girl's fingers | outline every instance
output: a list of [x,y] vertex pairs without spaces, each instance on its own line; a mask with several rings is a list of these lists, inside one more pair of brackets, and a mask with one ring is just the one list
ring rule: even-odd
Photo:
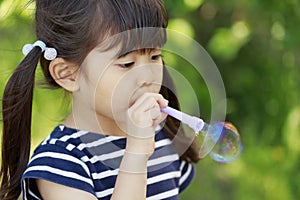
[[161,112],[161,107],[165,107],[168,105],[168,101],[164,99],[162,95],[153,93],[146,93],[139,98],[128,110],[128,114],[130,119],[136,126],[145,127],[149,127],[151,126],[155,128],[154,126],[158,125],[159,123],[165,119],[166,115],[165,113]]

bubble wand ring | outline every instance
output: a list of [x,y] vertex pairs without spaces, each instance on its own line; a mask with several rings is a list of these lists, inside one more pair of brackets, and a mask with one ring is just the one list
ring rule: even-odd
[[170,107],[161,108],[161,111],[175,118],[183,123],[187,125],[195,131],[195,135],[198,136],[200,132],[204,138],[200,150],[199,154],[199,158],[204,158],[208,153],[215,161],[225,163],[231,162],[235,160],[240,156],[243,149],[238,131],[231,123],[225,122],[218,122],[210,124],[206,124],[203,120],[197,117],[189,115]]

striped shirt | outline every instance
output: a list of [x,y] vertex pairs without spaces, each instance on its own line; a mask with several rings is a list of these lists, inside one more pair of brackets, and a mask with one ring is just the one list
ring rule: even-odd
[[[42,179],[89,192],[101,200],[107,200],[111,198],[118,173],[118,169],[125,150],[126,141],[126,137],[107,136],[84,131],[77,130],[61,125],[56,127],[53,131],[35,150],[22,179],[23,200],[35,200],[42,199],[39,193],[34,179]],[[174,200],[178,199],[178,194],[187,187],[192,180],[194,173],[194,169],[191,163],[180,160],[178,155],[174,150],[171,140],[166,137],[163,131],[158,131],[155,136],[155,150],[153,154],[149,159],[147,164],[148,168],[147,183],[147,200],[156,200],[163,199]]]

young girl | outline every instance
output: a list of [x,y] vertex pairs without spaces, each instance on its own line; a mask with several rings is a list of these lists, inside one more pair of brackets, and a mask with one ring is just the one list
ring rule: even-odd
[[[0,199],[5,200],[17,199],[22,191],[22,199],[43,199],[48,200],[71,199],[75,200],[102,199],[178,199],[178,195],[191,182],[194,172],[191,162],[198,162],[198,148],[191,138],[186,137],[178,121],[162,113],[160,109],[168,105],[179,109],[178,101],[172,91],[173,84],[162,61],[161,50],[166,40],[167,17],[162,0],[90,0],[86,1],[76,0],[36,0],[35,26],[38,40],[32,44],[24,46],[23,52],[26,56],[16,69],[7,84],[2,100],[3,126]],[[31,114],[35,69],[40,61],[47,82],[54,87],[61,87],[72,93],[73,99],[72,111],[62,124],[55,127],[53,131],[35,150],[29,163]]]

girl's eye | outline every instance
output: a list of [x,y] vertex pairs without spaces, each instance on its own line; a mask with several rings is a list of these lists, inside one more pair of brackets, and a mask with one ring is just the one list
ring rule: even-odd
[[155,55],[151,56],[151,59],[155,61],[159,61],[162,57],[162,55],[160,54]]
[[128,62],[130,63],[119,64],[120,67],[125,68],[129,68],[133,66],[134,64],[134,62]]

